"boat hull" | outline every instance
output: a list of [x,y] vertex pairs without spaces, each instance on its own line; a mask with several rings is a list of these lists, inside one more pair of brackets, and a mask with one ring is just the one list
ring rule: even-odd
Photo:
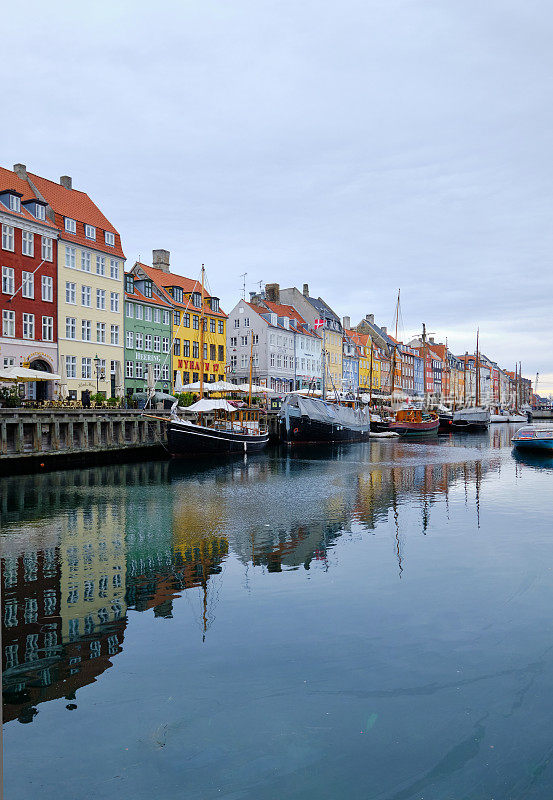
[[257,452],[262,450],[267,446],[269,439],[268,433],[258,435],[238,433],[214,429],[192,424],[182,424],[171,421],[168,426],[167,435],[169,452],[175,456],[185,456],[191,454],[199,454],[234,453],[239,454]]
[[433,419],[428,421],[420,422],[397,421],[390,424],[389,431],[398,433],[400,436],[412,438],[412,437],[433,435],[437,434],[439,426],[439,419]]
[[290,418],[290,427],[287,431],[285,421],[281,419],[280,426],[281,440],[289,444],[326,443],[345,442],[357,442],[369,439],[369,430],[353,429],[338,425],[333,425],[317,420],[313,420],[307,417]]
[[451,432],[452,428],[453,417],[452,414],[443,414],[439,414],[439,433],[447,433]]
[[536,440],[520,441],[513,440],[512,443],[515,449],[521,452],[532,452],[536,453],[540,452],[549,455],[553,455],[553,439],[544,440],[534,439]]

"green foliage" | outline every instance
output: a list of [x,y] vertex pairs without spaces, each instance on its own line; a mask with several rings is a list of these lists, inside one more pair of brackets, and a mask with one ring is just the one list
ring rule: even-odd
[[176,396],[178,400],[179,406],[186,407],[192,405],[195,401],[195,397],[193,393],[189,392],[184,392],[174,396]]
[[107,401],[107,405],[111,407],[115,407],[121,404],[119,398],[115,397],[110,397]]
[[102,405],[105,399],[103,393],[101,393],[91,394],[90,399],[91,401]]
[[21,406],[21,400],[16,389],[6,387],[2,387],[0,390],[0,404],[5,408],[15,408]]

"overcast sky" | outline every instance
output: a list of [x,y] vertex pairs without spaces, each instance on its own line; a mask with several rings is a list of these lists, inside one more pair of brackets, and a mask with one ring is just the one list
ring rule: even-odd
[[185,0],[174,2],[31,2],[4,6],[1,38],[3,55],[1,151],[3,166],[23,161],[31,171],[56,180],[63,174],[72,175],[75,188],[86,190],[121,233],[128,267],[139,257],[150,263],[152,248],[170,249],[172,270],[195,278],[205,261],[211,288],[229,311],[240,296],[244,271],[248,292],[260,281],[309,287],[355,323],[366,313],[374,313],[378,324],[392,326],[396,293],[401,288],[405,338],[420,330],[422,322],[457,352],[473,349],[478,324],[483,351],[510,370],[519,359],[527,376],[540,372],[542,385],[553,391],[552,302],[553,212],[553,5],[550,0]]

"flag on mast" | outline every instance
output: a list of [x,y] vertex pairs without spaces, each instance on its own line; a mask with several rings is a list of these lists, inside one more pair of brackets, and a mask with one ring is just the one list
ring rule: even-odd
[[324,323],[324,320],[322,319],[316,319],[314,323],[314,328],[317,329],[323,327]]

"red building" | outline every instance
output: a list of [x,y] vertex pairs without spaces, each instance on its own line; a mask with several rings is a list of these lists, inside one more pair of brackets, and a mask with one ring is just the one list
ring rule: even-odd
[[[0,245],[2,281],[0,295],[0,309],[2,320],[0,334],[0,368],[23,365],[53,373],[58,370],[57,321],[57,228],[46,216],[46,203],[34,196],[28,183],[11,171],[0,167],[0,222],[2,235]],[[29,397],[36,397],[37,392],[44,398],[53,392],[52,382],[27,383],[26,390]]]

